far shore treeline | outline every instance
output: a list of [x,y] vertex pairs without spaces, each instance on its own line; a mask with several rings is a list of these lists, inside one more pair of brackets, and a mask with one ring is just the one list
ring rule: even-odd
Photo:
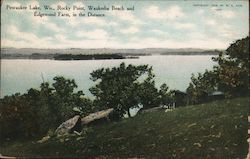
[[22,48],[24,49],[8,48],[1,48],[1,59],[44,59],[67,60],[87,60],[110,59],[122,59],[139,58],[139,56],[162,55],[215,55],[219,55],[220,51],[218,50],[211,50],[191,49],[159,49],[155,48],[155,49],[151,48],[147,49],[79,49],[75,48],[69,49],[30,49]]
[[[77,85],[73,79],[66,79],[61,76],[54,77],[52,84],[47,82],[41,83],[40,88],[32,88],[23,94],[17,93],[0,99],[0,120],[1,140],[8,138],[13,138],[32,137],[44,135],[50,130],[54,130],[64,121],[76,115],[86,116],[90,113],[110,108],[114,108],[114,112],[110,115],[112,120],[119,120],[126,114],[130,117],[130,109],[141,106],[145,109],[161,106],[170,106],[174,103],[180,106],[194,105],[220,99],[212,97],[219,95],[222,98],[233,98],[237,97],[248,96],[249,88],[249,37],[238,40],[233,43],[224,51],[219,53],[220,54],[212,59],[219,64],[211,70],[206,70],[205,73],[200,73],[192,75],[189,87],[183,92],[176,90],[169,90],[167,84],[163,83],[158,90],[155,85],[155,77],[152,67],[147,65],[126,65],[122,62],[118,67],[106,68],[101,68],[93,71],[90,75],[90,79],[96,83],[89,89],[95,99],[91,99],[85,96],[83,91],[75,91]],[[80,57],[78,58],[94,58],[90,56]],[[71,58],[68,54],[62,58]],[[122,57],[114,55],[115,58],[122,58]]]

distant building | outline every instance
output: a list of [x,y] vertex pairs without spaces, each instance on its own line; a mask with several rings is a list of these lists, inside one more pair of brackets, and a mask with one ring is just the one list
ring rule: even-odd
[[186,106],[187,104],[187,100],[188,96],[187,98],[187,93],[177,90],[176,90],[172,91],[173,100],[172,107],[173,108],[182,106]]

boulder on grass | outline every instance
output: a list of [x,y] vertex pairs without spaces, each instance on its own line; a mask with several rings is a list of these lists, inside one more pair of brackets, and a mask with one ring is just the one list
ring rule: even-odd
[[77,115],[72,118],[64,122],[56,129],[55,133],[60,135],[67,134],[73,132],[73,131],[78,129],[78,128],[81,124],[81,120],[79,115]]
[[82,118],[81,120],[81,124],[84,125],[91,123],[91,122],[105,118],[108,118],[110,114],[111,113],[115,110],[112,108],[104,110],[89,114],[88,116]]

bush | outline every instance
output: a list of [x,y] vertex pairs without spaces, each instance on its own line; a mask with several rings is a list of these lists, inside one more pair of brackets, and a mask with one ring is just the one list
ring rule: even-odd
[[29,89],[27,93],[23,94],[17,94],[10,96],[6,96],[0,100],[0,123],[1,139],[5,138],[26,137],[37,136],[46,134],[49,129],[55,129],[64,121],[70,118],[79,113],[74,111],[73,108],[78,108],[82,110],[81,112],[87,113],[91,111],[92,106],[92,102],[84,97],[84,94],[80,91],[75,93],[74,90],[77,86],[74,81],[75,80],[66,79],[62,77],[54,77],[55,82],[52,84],[52,88],[48,83],[42,83],[39,90],[33,89]]

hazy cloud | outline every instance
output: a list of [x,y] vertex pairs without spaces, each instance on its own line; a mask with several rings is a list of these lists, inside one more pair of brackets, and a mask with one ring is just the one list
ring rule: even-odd
[[182,10],[179,6],[175,5],[173,6],[172,6],[166,9],[161,9],[157,6],[150,6],[150,7],[146,9],[147,16],[150,18],[159,20],[164,19],[169,19],[171,20],[185,16],[184,15],[184,14]]

